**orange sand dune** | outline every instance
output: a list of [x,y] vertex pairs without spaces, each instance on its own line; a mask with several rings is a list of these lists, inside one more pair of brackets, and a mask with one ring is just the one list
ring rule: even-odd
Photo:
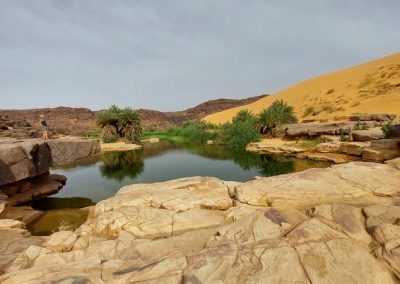
[[[360,65],[310,79],[297,84],[289,88],[269,96],[247,105],[230,109],[207,116],[202,120],[215,124],[220,124],[230,121],[237,112],[243,109],[248,109],[256,114],[271,104],[274,100],[282,99],[294,107],[299,120],[312,119],[324,121],[329,120],[342,120],[352,113],[395,113],[400,120],[400,52],[395,54]],[[312,109],[313,113],[305,115],[306,108]]]

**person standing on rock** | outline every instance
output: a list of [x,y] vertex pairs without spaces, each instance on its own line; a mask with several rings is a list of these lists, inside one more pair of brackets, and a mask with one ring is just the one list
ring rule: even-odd
[[41,126],[43,132],[43,136],[41,137],[45,140],[48,140],[48,127],[47,122],[44,118],[44,114],[40,115],[40,120],[39,122]]

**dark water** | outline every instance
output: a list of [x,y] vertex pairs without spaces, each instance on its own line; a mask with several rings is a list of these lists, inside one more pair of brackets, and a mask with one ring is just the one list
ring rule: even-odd
[[32,204],[34,208],[45,211],[44,215],[27,228],[35,235],[47,235],[58,230],[68,228],[76,229],[86,220],[87,210],[78,209],[93,205],[97,202],[112,196],[123,186],[135,183],[147,183],[156,182],[191,176],[212,176],[229,181],[247,181],[256,176],[270,176],[299,171],[313,167],[327,167],[329,163],[302,160],[280,156],[272,156],[260,155],[239,150],[230,150],[220,146],[210,145],[186,145],[164,142],[153,144],[145,144],[143,149],[124,152],[110,152],[89,157],[69,166],[52,170],[52,172],[67,176],[67,184],[59,193],[49,198],[38,200]]
[[124,152],[109,152],[82,160],[71,166],[54,170],[52,172],[64,175],[68,178],[66,186],[57,194],[53,196],[58,198],[77,197],[71,204],[82,202],[86,199],[96,202],[113,196],[122,186],[135,183],[147,183],[156,182],[191,176],[211,176],[230,181],[247,181],[256,176],[270,176],[298,171],[313,167],[327,167],[329,163],[302,160],[280,156],[264,156],[239,150],[230,150],[221,146],[209,145],[185,145],[166,142],[151,144],[144,144],[144,149]]

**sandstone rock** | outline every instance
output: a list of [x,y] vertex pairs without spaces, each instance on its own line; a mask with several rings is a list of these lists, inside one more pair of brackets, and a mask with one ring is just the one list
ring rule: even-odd
[[9,197],[7,201],[13,206],[25,203],[30,201],[48,196],[57,193],[65,185],[66,181],[66,177],[61,175],[53,174],[52,175],[44,174],[45,175],[38,176],[31,179],[27,180],[20,181],[12,184],[6,185],[1,187],[1,191],[8,195]]
[[397,196],[400,192],[398,185],[400,174],[398,171],[386,165],[370,163],[353,162],[345,164],[333,166],[327,169],[309,169],[302,172],[265,178],[248,182],[235,187],[236,196],[239,201],[250,205],[261,206],[265,206],[290,205],[298,207],[322,203],[340,201],[353,201],[360,197],[367,196],[372,194],[378,196]]
[[190,229],[199,229],[218,225],[224,223],[225,217],[223,211],[233,206],[233,202],[229,195],[228,188],[224,183],[215,178],[193,177],[195,178],[184,178],[165,182],[150,184],[136,184],[122,188],[115,197],[99,202],[89,216],[88,221],[80,229],[81,235],[116,236],[123,230],[129,232],[137,238],[151,239],[184,233]]
[[394,158],[400,157],[400,149],[393,149],[379,148],[367,147],[369,148],[364,148],[362,152],[362,159],[365,161],[382,162],[386,160],[396,159]]
[[9,229],[24,229],[25,227],[25,223],[22,222],[17,220],[7,219],[0,219],[0,230]]
[[306,151],[307,150],[298,147],[286,145],[279,145],[271,144],[263,142],[258,142],[260,143],[252,143],[247,147],[246,148],[247,151],[256,152],[263,154],[296,154],[301,153]]
[[[27,230],[17,228],[13,229],[9,228],[0,229],[0,275],[6,271],[11,265],[13,261],[17,258],[19,254],[27,249],[31,245],[39,245],[44,241],[39,237],[30,236],[30,234]],[[0,282],[2,281],[0,278]]]
[[48,140],[47,144],[48,144],[50,148],[54,166],[61,166],[85,157],[98,153],[101,149],[100,144],[98,140],[73,137],[67,137],[53,140]]
[[295,249],[311,283],[345,283],[349,282],[360,283],[393,283],[390,273],[369,253],[367,248],[349,239],[343,234],[333,229],[314,218],[301,224],[287,235],[287,240]]
[[9,210],[10,205],[9,204],[7,201],[1,200],[0,201],[0,218],[2,218],[6,215]]
[[392,167],[396,168],[400,170],[400,158],[395,158],[397,159],[393,159],[391,160],[385,161],[386,164]]
[[353,121],[376,121],[380,122],[387,121],[391,121],[395,119],[397,115],[393,114],[353,114],[350,116],[350,120]]
[[55,251],[62,252],[69,251],[71,250],[73,245],[77,238],[77,237],[73,232],[69,231],[61,231],[53,234],[50,237],[44,245],[46,247]]
[[354,130],[352,133],[353,141],[365,142],[366,141],[376,140],[383,139],[384,137],[384,135],[381,129],[382,128],[370,128],[372,129],[364,130]]
[[28,206],[20,206],[16,207],[12,207],[8,209],[6,214],[5,214],[4,218],[22,221],[24,223],[29,225],[32,222],[38,218],[43,214],[43,212],[36,210],[35,210]]
[[327,205],[319,205],[315,207],[313,213],[312,212],[313,217],[318,217],[322,221],[330,226],[330,227],[335,229],[344,233],[351,238],[364,244],[368,246],[372,240],[369,234],[365,231],[364,227],[365,221],[360,208],[356,208],[348,205],[343,204],[339,204]]
[[[283,125],[282,127],[285,131],[287,137],[298,137],[310,136],[333,135],[339,135],[341,131],[344,134],[349,134],[353,129],[356,122],[350,121],[352,122],[323,123],[309,123],[293,124]],[[371,121],[366,122],[367,127],[375,127],[375,123]]]
[[396,139],[384,139],[375,141],[371,141],[371,145],[369,145],[373,148],[380,149],[399,149],[400,147],[400,139],[398,138],[394,138]]
[[6,184],[12,183],[27,178],[46,173],[51,165],[52,161],[51,154],[48,145],[40,139],[32,139],[20,142],[0,144],[0,186]]
[[319,161],[330,162],[330,163],[339,164],[346,163],[350,161],[354,161],[357,159],[355,159],[350,156],[344,154],[328,153],[305,153],[307,154],[303,154],[297,155],[297,158]]
[[365,148],[370,146],[370,143],[368,142],[341,142],[338,151],[339,153],[343,153],[349,155],[361,156],[363,151]]
[[320,138],[321,141],[324,142],[340,142],[340,136],[334,135],[321,135]]
[[400,137],[400,123],[395,123],[391,125],[389,134],[391,138],[392,137]]
[[376,228],[384,224],[396,224],[400,217],[400,207],[396,206],[388,206],[374,205],[363,207],[363,211],[366,217],[366,221],[365,224],[369,232],[372,232]]
[[316,150],[319,152],[324,153],[333,153],[338,152],[339,148],[341,144],[338,142],[328,142],[326,143],[321,143],[316,146]]

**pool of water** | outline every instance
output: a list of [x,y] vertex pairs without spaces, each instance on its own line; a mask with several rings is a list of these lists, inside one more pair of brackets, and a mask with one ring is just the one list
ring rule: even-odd
[[123,152],[109,152],[84,159],[67,167],[55,169],[51,172],[67,176],[67,184],[59,193],[53,196],[57,198],[81,198],[97,202],[112,196],[123,186],[136,183],[147,183],[164,181],[189,176],[212,176],[229,181],[247,181],[256,176],[270,176],[299,171],[313,167],[327,167],[329,163],[303,160],[288,157],[260,155],[242,150],[230,150],[221,146],[209,145],[188,145],[166,142],[151,144],[144,144],[143,149]]
[[90,206],[114,195],[123,186],[136,183],[148,183],[164,181],[183,177],[196,176],[211,176],[230,181],[247,181],[256,176],[271,176],[299,171],[314,167],[325,167],[330,164],[323,162],[310,161],[281,156],[261,155],[240,150],[230,150],[221,146],[207,145],[180,144],[168,142],[162,142],[153,144],[144,144],[142,149],[138,150],[121,152],[107,152],[86,158],[62,168],[51,169],[51,172],[67,176],[67,183],[61,191],[51,197],[36,201],[31,205],[36,209],[42,210],[46,213],[29,227],[30,231],[36,235],[45,235],[68,226],[75,229],[86,220],[87,211],[78,209]]

